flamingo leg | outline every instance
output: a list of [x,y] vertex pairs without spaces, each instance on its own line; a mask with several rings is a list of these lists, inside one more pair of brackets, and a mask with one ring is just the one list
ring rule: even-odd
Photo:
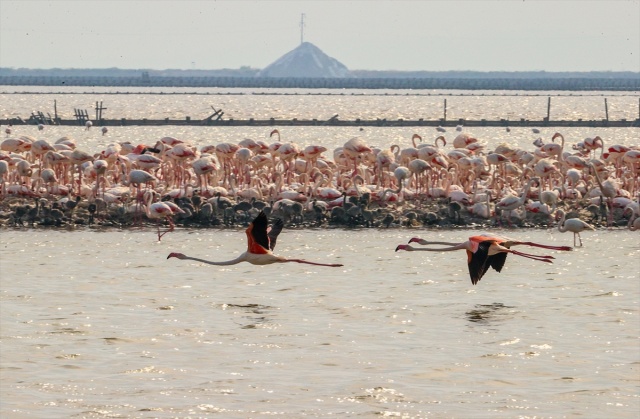
[[531,246],[554,250],[564,251],[568,251],[572,250],[572,248],[568,246],[555,246],[545,245],[533,242],[518,242],[513,245],[518,244]]
[[578,233],[576,233],[578,238],[580,247],[584,246],[583,245],[579,231]]
[[166,234],[173,231],[175,226],[171,219],[170,218],[166,218],[169,223],[169,228],[163,232],[161,232],[160,227],[160,222],[158,222],[158,241],[161,241],[161,238]]
[[542,256],[525,253],[513,250],[508,250],[508,253],[512,253],[512,254],[540,261],[550,263],[554,263],[549,259],[556,259],[552,256]]
[[293,262],[307,264],[319,266],[338,267],[345,266],[342,264],[329,264],[319,263],[308,261],[301,259],[285,259],[287,260],[283,260],[283,262]]

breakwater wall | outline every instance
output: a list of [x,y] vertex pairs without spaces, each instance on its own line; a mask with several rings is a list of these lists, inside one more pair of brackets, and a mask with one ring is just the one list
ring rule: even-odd
[[[285,126],[329,126],[338,127],[342,126],[371,127],[454,127],[461,125],[468,127],[584,127],[640,127],[640,119],[630,121],[626,120],[557,120],[508,120],[504,119],[496,120],[468,120],[464,119],[452,120],[426,120],[422,119],[414,120],[399,119],[395,120],[382,119],[368,120],[363,119],[347,120],[341,120],[334,118],[328,120],[306,119],[242,119],[206,120],[186,118],[182,119],[128,119],[124,118],[91,120],[94,126],[266,126],[270,127]],[[0,120],[0,125],[36,125],[43,122],[32,119],[12,118]],[[44,124],[70,126],[85,126],[86,120],[82,119],[58,119],[45,122]]]
[[338,89],[407,89],[502,90],[555,90],[578,91],[594,90],[601,91],[640,91],[640,78],[572,77],[542,78],[517,78],[513,77],[497,78],[418,77],[350,78],[290,78],[213,76],[213,77],[165,76],[151,76],[146,74],[137,77],[129,76],[114,77],[106,76],[32,76],[18,75],[0,76],[0,85],[61,86],[155,87],[208,87],[231,88],[279,88]]

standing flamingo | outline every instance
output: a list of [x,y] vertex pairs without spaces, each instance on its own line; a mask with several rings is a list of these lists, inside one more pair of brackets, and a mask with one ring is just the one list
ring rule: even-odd
[[[68,156],[71,163],[77,166],[78,170],[78,190],[77,194],[81,196],[81,191],[83,180],[81,165],[86,162],[92,162],[96,159],[92,155],[86,152],[77,149],[72,152]],[[73,175],[72,180],[73,182]]]
[[525,205],[529,191],[535,179],[530,179],[524,188],[521,197],[510,195],[506,197],[499,201],[496,205],[496,209],[498,209],[501,211],[508,211],[508,222],[511,227],[511,212]]
[[345,156],[348,162],[353,161],[354,170],[351,176],[352,178],[358,174],[358,159],[365,153],[371,152],[372,150],[365,142],[362,138],[358,137],[354,137],[349,140],[344,144],[343,149]]
[[556,212],[556,219],[560,221],[558,221],[558,230],[561,232],[565,232],[569,231],[573,233],[574,247],[576,247],[576,235],[579,240],[580,246],[581,248],[583,245],[580,235],[580,232],[587,230],[596,230],[593,226],[577,218],[565,219],[566,215],[564,211],[559,208]]
[[[169,201],[163,202],[152,202],[154,194],[150,191],[146,191],[146,214],[149,219],[155,220],[158,222],[157,226],[158,242],[168,232],[174,231],[175,227],[173,220],[173,215],[185,212],[175,204]],[[162,233],[160,229],[160,221],[165,220],[169,223],[169,228]]]
[[233,265],[243,262],[247,262],[256,265],[264,265],[276,263],[281,263],[294,262],[320,266],[337,267],[343,266],[343,264],[327,264],[312,262],[300,259],[289,259],[279,256],[274,255],[272,251],[276,244],[276,240],[284,225],[283,221],[278,218],[270,229],[268,229],[268,218],[262,210],[246,230],[248,245],[247,251],[244,252],[236,258],[231,260],[220,262],[215,262],[187,256],[181,253],[170,253],[167,258],[175,257],[183,260],[188,259],[212,265]]
[[[485,235],[471,236],[467,241],[460,243],[438,242],[431,242],[418,238],[411,238],[408,245],[397,245],[396,251],[400,250],[413,251],[443,251],[466,250],[468,258],[468,265],[471,281],[473,285],[477,284],[490,267],[499,272],[502,270],[508,253],[548,263],[552,263],[553,256],[540,256],[521,252],[509,249],[511,246],[520,245],[525,245],[555,250],[561,250],[566,251],[571,250],[571,247],[565,246],[552,246],[531,242],[522,242],[495,236]],[[419,248],[413,247],[409,244],[414,242],[424,245],[445,245],[451,247],[432,249],[434,248]]]
[[454,148],[464,148],[470,144],[475,143],[479,140],[467,133],[461,133],[454,138],[453,143]]
[[598,173],[598,171],[593,163],[588,164],[593,170],[594,175],[600,189],[601,196],[603,196],[606,200],[609,209],[608,214],[607,226],[611,226],[613,222],[613,200],[617,195],[617,188],[615,184],[612,180],[608,179],[602,182]]

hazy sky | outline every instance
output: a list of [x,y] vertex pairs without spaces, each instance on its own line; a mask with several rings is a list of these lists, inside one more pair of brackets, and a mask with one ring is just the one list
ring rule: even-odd
[[0,66],[19,68],[83,68],[182,69],[263,68],[300,44],[300,14],[305,13],[304,38],[352,70],[414,70],[437,71],[457,70],[504,71],[640,71],[640,0],[572,1],[513,0],[491,1],[257,1],[79,0],[0,0]]

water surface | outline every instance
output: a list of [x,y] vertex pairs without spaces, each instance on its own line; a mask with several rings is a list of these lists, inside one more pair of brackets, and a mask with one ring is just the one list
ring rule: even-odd
[[[395,246],[415,236],[457,243],[478,232],[470,230],[439,231],[422,229],[284,230],[275,253],[317,261],[344,263],[343,269],[294,264],[255,266],[246,264],[218,267],[165,257],[172,250],[211,260],[230,260],[246,247],[243,230],[176,230],[157,242],[155,230],[6,230],[2,231],[0,257],[0,307],[2,354],[0,416],[9,418],[92,417],[162,418],[205,417],[218,413],[223,417],[446,417],[638,417],[639,401],[640,249],[637,232],[604,229],[583,233],[584,247],[567,253],[528,248],[533,253],[555,255],[554,265],[510,255],[502,274],[490,270],[476,287],[470,284],[464,252],[394,252]],[[556,230],[495,230],[512,238],[569,246],[573,238]]]

